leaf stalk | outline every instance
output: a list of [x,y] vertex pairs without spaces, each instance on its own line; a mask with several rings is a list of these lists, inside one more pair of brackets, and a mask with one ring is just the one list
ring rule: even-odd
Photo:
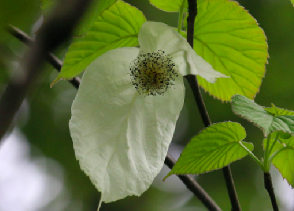
[[263,169],[264,169],[264,165],[251,151],[245,146],[240,142],[240,144],[248,153],[251,158]]
[[178,26],[178,32],[180,33],[182,29],[183,20],[183,16],[184,12],[185,1],[183,1],[181,6],[180,9],[179,13]]
[[271,138],[271,134],[269,134],[266,141],[266,149],[264,153],[264,169],[263,167],[264,172],[268,173],[270,168],[270,164],[268,163],[269,155],[269,147]]

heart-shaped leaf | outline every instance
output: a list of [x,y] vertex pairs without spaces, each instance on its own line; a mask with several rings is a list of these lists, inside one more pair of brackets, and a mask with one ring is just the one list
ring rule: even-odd
[[194,26],[194,51],[212,65],[214,69],[230,77],[217,80],[214,84],[209,83],[204,79],[198,76],[199,84],[213,96],[223,101],[229,101],[233,95],[240,94],[253,99],[258,91],[265,73],[265,66],[268,56],[268,46],[266,41],[266,37],[262,29],[258,25],[255,19],[242,7],[236,1],[220,0],[207,0],[199,4],[198,11]]
[[188,6],[187,0],[149,0],[151,4],[158,8],[159,9],[169,12],[178,12],[180,11],[182,7],[187,8]]
[[74,38],[74,39],[66,55],[63,66],[59,75],[54,81],[52,85],[61,79],[70,79],[81,73],[93,61],[98,57],[107,51],[117,48],[127,46],[138,46],[138,33],[142,24],[146,21],[146,19],[142,12],[126,3],[119,1],[103,12],[101,16],[98,17],[87,34],[87,35],[82,38]]
[[[180,10],[187,10],[188,4],[187,0],[149,0],[151,4],[160,9],[167,12],[180,12]],[[197,0],[198,5],[204,1],[206,0]]]
[[206,128],[202,131],[189,142],[186,147],[183,151],[180,157],[173,168],[166,177],[167,177],[173,174],[198,174],[222,168],[237,160],[242,158],[249,153],[244,149],[245,147],[251,151],[253,150],[253,146],[251,143],[241,142],[246,136],[245,130],[239,123],[229,122],[224,122],[216,124]]

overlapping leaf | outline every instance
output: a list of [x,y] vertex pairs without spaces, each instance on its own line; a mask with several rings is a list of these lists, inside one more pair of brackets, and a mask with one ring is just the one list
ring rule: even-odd
[[241,142],[246,137],[246,133],[243,127],[239,123],[229,122],[224,122],[222,123],[215,124],[205,129],[191,140],[183,151],[180,157],[175,165],[167,177],[173,174],[198,174],[210,171],[221,168],[228,165],[232,162],[242,158],[249,153],[243,148],[245,147],[251,151],[253,150],[253,146],[251,143]]
[[270,113],[275,116],[284,115],[294,115],[294,112],[292,111],[287,110],[275,107],[274,103],[273,105],[272,103],[272,107],[266,108],[268,107],[264,107],[264,109]]
[[285,132],[294,133],[294,112],[283,109],[277,108],[273,104],[271,108],[266,108],[261,106],[257,104],[252,100],[249,99],[244,96],[238,95],[232,96],[232,110],[238,115],[252,122],[262,129],[266,137],[270,133],[271,133],[277,130],[280,130]]
[[[274,158],[272,162],[275,167],[279,170],[282,175],[289,183],[293,188],[294,186],[294,137],[292,136],[291,138],[287,139],[279,138],[279,142],[278,140],[273,147],[272,154],[275,152],[284,148],[284,150],[280,151]],[[274,142],[274,139],[276,134],[275,133],[271,135],[270,144],[271,147]],[[264,139],[263,143],[265,149],[267,146],[267,139]]]
[[268,51],[268,47],[265,35],[263,31],[258,25],[255,19],[242,7],[236,1],[220,0],[207,0],[199,5],[198,12],[195,23],[194,40],[194,48],[196,52],[212,65],[214,69],[226,75],[230,76],[230,78],[222,78],[217,80],[215,84],[210,84],[202,78],[198,77],[200,85],[213,96],[223,101],[229,101],[233,95],[239,93],[251,99],[253,99],[258,91],[265,73],[265,64],[267,63]]
[[178,12],[180,11],[182,7],[187,8],[188,6],[187,0],[149,0],[151,4],[152,4],[156,7],[162,10],[169,12]]
[[60,73],[53,83],[53,84],[61,79],[71,79],[79,74],[93,61],[98,57],[107,51],[113,49],[126,46],[138,46],[138,33],[141,26],[146,20],[142,12],[126,3],[119,1],[103,12],[101,16],[99,16],[88,32],[87,35],[82,38],[75,38],[72,43],[66,55],[63,67]]
[[[186,10],[187,10],[188,5],[187,0],[149,0],[151,4],[160,9],[167,12],[179,12],[181,9]],[[204,1],[206,0],[197,0],[198,5]]]

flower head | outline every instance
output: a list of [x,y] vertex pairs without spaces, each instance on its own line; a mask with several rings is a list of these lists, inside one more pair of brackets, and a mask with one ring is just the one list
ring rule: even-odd
[[165,54],[161,49],[156,52],[148,53],[140,53],[138,57],[132,62],[130,70],[131,70],[131,79],[132,83],[137,90],[139,94],[150,95],[154,96],[158,94],[160,95],[164,94],[167,90],[169,88],[173,85],[176,77],[178,77],[178,73],[176,69],[175,70],[175,65],[169,56]]
[[80,163],[81,169],[88,175],[95,186],[102,194],[100,202],[111,202],[132,195],[140,195],[147,190],[155,177],[162,168],[166,154],[174,132],[176,123],[184,102],[184,94],[183,75],[191,74],[198,75],[213,83],[218,77],[227,77],[212,68],[206,61],[196,54],[183,37],[172,28],[162,23],[147,22],[142,25],[139,34],[140,49],[134,47],[120,48],[109,51],[99,57],[87,68],[82,80],[78,93],[72,105],[72,117],[69,124],[76,156]]

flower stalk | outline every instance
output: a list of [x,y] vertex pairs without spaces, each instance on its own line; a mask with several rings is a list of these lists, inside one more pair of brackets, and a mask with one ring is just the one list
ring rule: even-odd
[[179,13],[178,26],[178,32],[180,33],[182,29],[183,19],[184,10],[185,6],[185,1],[183,1],[181,6],[180,9]]

